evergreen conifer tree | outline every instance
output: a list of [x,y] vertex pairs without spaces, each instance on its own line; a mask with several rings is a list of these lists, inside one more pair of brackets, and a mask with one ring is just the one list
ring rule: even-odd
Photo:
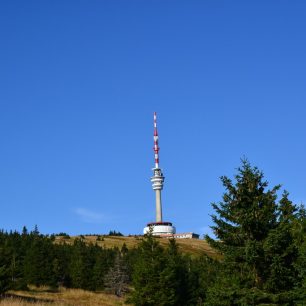
[[[276,227],[270,231],[264,243],[265,263],[268,267],[266,271],[264,288],[271,292],[275,293],[289,291],[293,289],[296,279],[298,276],[297,271],[294,265],[298,256],[298,249],[294,242],[293,229],[293,225],[296,218],[297,207],[288,199],[289,193],[285,191],[282,198],[279,203],[278,212],[278,223]],[[289,295],[287,299],[290,299]]]
[[160,283],[162,288],[166,288],[166,290],[161,290],[160,297],[164,304],[165,305],[178,305],[186,306],[189,299],[188,294],[189,293],[188,286],[188,280],[187,261],[182,255],[179,251],[178,246],[175,239],[170,239],[168,247],[165,252],[165,266],[163,270],[160,274]]
[[298,272],[298,276],[296,279],[294,290],[294,296],[296,300],[296,305],[302,306],[306,305],[306,209],[302,206],[299,210],[297,214],[297,218],[294,222],[293,228],[293,232],[295,244],[298,250],[298,256],[297,260],[295,264],[296,269]]
[[26,254],[24,261],[24,274],[27,284],[33,284],[37,286],[46,285],[55,286],[55,279],[53,271],[53,262],[54,258],[53,249],[54,247],[50,239],[41,235],[34,234],[34,238],[31,244],[28,248]]
[[283,293],[293,288],[296,271],[294,266],[297,256],[297,252],[291,232],[296,208],[288,199],[288,193],[285,192],[279,204],[276,202],[279,185],[269,189],[262,172],[255,167],[251,167],[248,161],[243,160],[233,183],[228,177],[223,176],[221,179],[226,191],[223,195],[223,201],[212,204],[216,214],[212,216],[215,225],[212,227],[218,240],[205,236],[210,245],[219,251],[223,256],[223,267],[214,285],[209,289],[207,305],[258,305],[262,303],[268,305],[275,303],[294,303],[289,295]]
[[108,270],[113,266],[114,262],[115,254],[115,250],[111,249],[104,249],[98,246],[96,246],[97,251],[96,254],[95,263],[93,269],[93,273],[92,277],[95,288],[95,290],[103,290],[105,285],[104,282],[105,276]]
[[132,275],[132,281],[135,289],[132,293],[130,301],[136,305],[145,305],[164,306],[162,305],[174,306],[187,305],[187,301],[189,300],[188,279],[188,274],[186,261],[179,252],[175,240],[170,240],[168,249],[164,250],[150,232],[143,240],[139,247],[137,259],[134,263]]
[[207,291],[210,286],[215,282],[219,269],[220,264],[218,260],[214,260],[206,255],[204,255],[199,258],[188,259],[187,268],[189,272],[188,275],[188,301],[185,305],[204,305],[204,301],[206,300]]
[[8,269],[6,265],[2,264],[1,266],[0,264],[0,296],[9,288],[10,282],[9,273]]
[[71,286],[74,288],[83,288],[87,286],[84,282],[84,278],[83,277],[86,272],[84,263],[86,254],[86,246],[84,242],[80,239],[76,239],[73,244],[71,257],[70,259],[69,272],[71,280]]
[[134,288],[131,296],[130,301],[137,306],[164,305],[160,299],[161,291],[166,289],[161,287],[160,282],[160,274],[163,270],[165,265],[165,257],[164,250],[152,235],[151,233],[146,235],[139,246],[138,251],[138,255],[133,268],[132,277],[132,281]]

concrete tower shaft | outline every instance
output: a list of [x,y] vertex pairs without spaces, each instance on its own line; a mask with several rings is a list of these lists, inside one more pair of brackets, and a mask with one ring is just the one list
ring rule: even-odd
[[161,191],[163,188],[164,177],[161,171],[161,169],[154,168],[153,171],[154,171],[154,175],[155,176],[151,177],[152,187],[155,192],[156,212],[156,222],[162,222],[162,208],[161,195]]

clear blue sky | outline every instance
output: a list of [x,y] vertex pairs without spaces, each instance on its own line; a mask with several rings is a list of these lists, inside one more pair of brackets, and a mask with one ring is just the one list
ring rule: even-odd
[[160,140],[160,162],[166,177],[163,195],[164,219],[173,222],[179,232],[192,231],[203,234],[211,224],[211,202],[220,200],[223,192],[219,177],[223,175],[233,176],[243,156],[264,171],[267,180],[273,185],[281,183],[297,204],[306,200],[305,126],[306,112],[306,1],[135,1],[131,0],[113,1],[21,1],[0,1],[0,228],[21,230],[24,224],[31,230],[36,223],[42,233],[66,232],[70,234],[105,233],[112,229],[128,234],[139,234],[147,222],[154,220],[154,194],[151,188],[150,178],[153,165],[153,111],[158,113]]

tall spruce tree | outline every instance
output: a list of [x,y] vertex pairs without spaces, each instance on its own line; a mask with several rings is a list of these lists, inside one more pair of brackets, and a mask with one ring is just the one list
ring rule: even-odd
[[160,283],[162,288],[166,288],[166,290],[161,290],[160,295],[160,300],[164,303],[159,305],[174,305],[178,306],[180,305],[185,306],[189,300],[188,292],[189,294],[187,263],[186,259],[182,255],[179,251],[177,243],[174,239],[170,239],[168,247],[165,252],[165,257],[166,261],[165,266],[163,270],[160,275]]
[[188,281],[188,274],[186,260],[182,257],[174,240],[170,240],[169,243],[168,249],[163,249],[155,238],[149,233],[143,240],[138,249],[137,259],[134,263],[132,275],[132,282],[134,286],[134,290],[131,295],[130,302],[137,306],[173,306],[188,305],[189,298]]
[[[294,264],[297,260],[298,254],[298,248],[294,242],[293,229],[293,225],[296,218],[297,207],[288,199],[289,193],[285,190],[278,206],[278,223],[276,227],[270,231],[264,243],[265,263],[268,267],[266,270],[264,288],[273,293],[284,292],[289,292],[293,288],[298,275],[297,271]],[[289,295],[287,299],[290,299]]]
[[298,275],[295,280],[294,295],[295,300],[296,298],[296,305],[302,306],[306,305],[306,209],[302,206],[299,210],[297,214],[297,218],[294,222],[293,227],[293,233],[295,244],[298,250],[298,257],[295,263],[295,267],[298,273]]
[[69,273],[71,281],[71,286],[74,288],[80,288],[84,289],[87,285],[86,280],[87,282],[85,275],[89,273],[90,272],[85,270],[86,252],[87,252],[86,245],[81,239],[76,239],[74,242],[71,252],[70,262],[69,269]]
[[146,306],[163,305],[160,300],[160,291],[164,289],[160,285],[159,277],[160,279],[160,274],[163,270],[165,266],[165,257],[164,250],[152,235],[151,233],[144,238],[139,246],[138,250],[137,259],[134,265],[132,275],[132,281],[134,288],[134,290],[131,295],[130,302],[137,306]]
[[9,270],[9,256],[8,252],[5,248],[4,245],[0,245],[0,296],[8,289],[11,284],[11,282]]
[[192,259],[190,258],[187,266],[188,270],[188,297],[189,298],[186,305],[204,305],[204,301],[206,300],[206,296],[208,288],[215,282],[218,272],[220,264],[216,258],[215,260],[211,258],[206,255],[202,255],[201,257]]
[[207,305],[258,305],[262,304],[271,305],[275,303],[290,305],[293,301],[283,292],[293,288],[296,272],[293,265],[298,255],[291,234],[291,226],[296,208],[288,199],[288,193],[284,194],[279,204],[276,202],[279,185],[268,190],[268,184],[264,179],[263,173],[256,168],[251,166],[247,160],[243,160],[242,165],[238,170],[234,183],[226,176],[220,177],[226,191],[223,195],[223,201],[212,204],[216,214],[211,217],[216,225],[212,227],[217,238],[216,240],[206,236],[208,243],[223,255],[223,269],[214,285],[209,289],[207,301]]
[[104,282],[105,274],[106,276],[108,270],[114,265],[115,256],[116,252],[114,249],[104,249],[98,246],[96,246],[97,250],[94,267],[93,266],[93,271],[92,280],[95,286],[95,290],[103,290],[105,286]]
[[34,234],[32,243],[28,247],[25,257],[24,262],[24,273],[27,284],[33,284],[37,286],[45,285],[56,286],[53,270],[52,264],[54,257],[53,251],[54,247],[51,240],[49,238],[42,235],[38,235]]

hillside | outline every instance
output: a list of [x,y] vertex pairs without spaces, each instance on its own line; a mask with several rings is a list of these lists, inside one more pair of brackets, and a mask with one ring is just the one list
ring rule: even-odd
[[[70,237],[60,236],[56,236],[56,243],[72,243],[77,238],[81,238],[84,242],[89,243],[96,243],[100,246],[106,248],[110,248],[117,247],[120,249],[124,244],[130,249],[135,247],[141,242],[142,236],[97,236],[91,235],[89,236],[78,236]],[[188,254],[194,257],[198,257],[204,254],[214,258],[219,257],[216,253],[208,244],[205,240],[199,239],[175,239],[178,245],[183,254]],[[160,244],[164,246],[168,245],[168,238],[157,238]]]
[[[0,305],[7,306],[29,306],[34,304],[43,306],[52,304],[58,306],[73,306],[77,305],[81,306],[114,305],[125,305],[125,297],[119,298],[114,295],[99,291],[95,292],[86,291],[81,289],[68,289],[61,287],[56,290],[50,290],[53,289],[45,286],[36,287],[34,286],[30,286],[30,291],[24,291],[12,290],[8,292],[5,299],[0,300]],[[130,249],[135,248],[141,241],[143,237],[141,236],[111,236],[107,235],[103,236],[91,235],[84,235],[71,237],[62,235],[64,236],[55,236],[55,243],[61,244],[63,243],[72,244],[77,239],[82,239],[86,244],[95,243],[104,248],[112,248],[116,247],[121,249],[124,244]],[[194,257],[198,257],[204,254],[216,258],[217,254],[211,249],[205,240],[193,239],[176,239],[177,243],[182,253],[188,254]],[[166,238],[156,238],[162,246],[167,246],[170,241]]]

